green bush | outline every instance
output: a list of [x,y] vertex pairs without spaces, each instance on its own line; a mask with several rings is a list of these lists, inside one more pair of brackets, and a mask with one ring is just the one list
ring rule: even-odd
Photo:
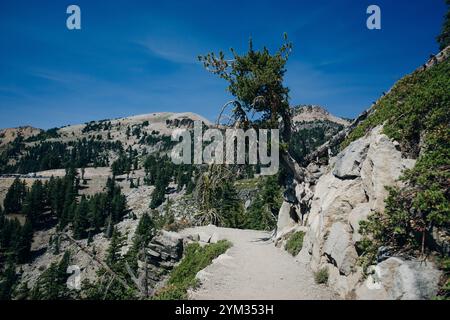
[[300,231],[299,231],[291,235],[286,243],[285,248],[291,255],[296,256],[297,256],[300,251],[302,248],[303,244],[304,232]]
[[198,283],[195,277],[197,273],[206,267],[211,264],[212,260],[226,252],[232,245],[229,241],[221,240],[219,242],[202,247],[198,243],[194,243],[187,246],[185,250],[185,256],[179,265],[174,268],[168,281],[168,285],[156,293],[153,299],[158,300],[182,300],[187,298],[187,290],[190,288],[195,287]]
[[315,282],[318,284],[326,284],[328,281],[329,275],[328,270],[326,267],[321,269],[314,274]]

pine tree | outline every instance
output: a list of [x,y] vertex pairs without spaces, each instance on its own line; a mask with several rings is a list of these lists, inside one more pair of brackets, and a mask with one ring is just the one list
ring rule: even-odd
[[31,300],[56,300],[67,299],[70,297],[70,293],[67,287],[66,282],[69,276],[66,271],[70,263],[70,253],[66,251],[59,263],[54,262],[50,266],[46,271],[40,275],[38,279],[31,292]]
[[3,273],[0,278],[0,300],[11,300],[13,290],[17,280],[17,275],[15,269],[16,269],[14,264],[10,259],[7,263],[5,271]]
[[88,216],[89,210],[89,204],[85,196],[82,196],[81,200],[77,207],[74,218],[73,219],[73,230],[75,239],[81,239],[85,237],[86,235],[86,230],[89,226]]
[[155,225],[153,221],[150,217],[148,213],[144,213],[141,218],[135,233],[134,244],[135,248],[141,248],[142,244],[146,245],[151,241],[154,236],[156,231],[155,229]]
[[22,227],[20,236],[18,244],[16,249],[18,262],[22,264],[28,261],[30,257],[31,246],[33,239],[33,229],[31,221],[27,219],[23,227]]
[[36,180],[33,184],[29,192],[28,192],[24,201],[23,212],[27,217],[32,224],[39,222],[40,216],[45,210],[45,192],[41,180]]
[[224,226],[234,228],[239,228],[242,226],[244,217],[243,214],[244,209],[242,202],[239,198],[235,187],[233,181],[225,181],[218,192],[219,193],[216,197],[218,201],[217,202],[217,208],[222,218]]
[[112,235],[107,253],[106,261],[108,265],[112,268],[119,263],[122,259],[121,250],[124,244],[124,238],[120,232],[116,227],[113,227]]
[[8,190],[4,200],[4,209],[6,213],[20,213],[22,209],[22,205],[26,194],[26,188],[25,181],[21,182],[19,178],[16,178],[13,183]]

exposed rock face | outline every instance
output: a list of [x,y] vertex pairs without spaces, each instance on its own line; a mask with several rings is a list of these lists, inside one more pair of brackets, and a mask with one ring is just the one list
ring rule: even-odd
[[339,270],[340,273],[348,276],[352,271],[356,263],[357,258],[357,254],[350,237],[349,226],[342,222],[337,222],[332,225],[328,238],[325,243],[323,251],[324,253],[333,263]]
[[158,235],[153,238],[151,242],[148,246],[147,255],[148,253],[149,262],[154,265],[159,267],[160,266],[166,268],[171,268],[181,259],[183,252],[183,238],[178,234],[174,232],[170,232],[162,230]]
[[347,147],[346,152],[340,153],[337,157],[336,163],[333,170],[333,175],[341,179],[352,179],[360,176],[361,166],[367,154],[367,149],[369,146],[369,141],[362,139],[353,142]]
[[286,201],[284,201],[280,209],[278,217],[277,226],[277,238],[288,231],[287,230],[293,227],[298,223],[293,219],[292,215],[295,214],[295,207],[290,203]]
[[396,257],[392,257],[373,267],[373,274],[368,277],[364,284],[359,287],[356,291],[356,297],[360,299],[373,299],[381,297],[388,299],[401,299],[406,300],[429,299],[434,297],[438,289],[438,283],[441,276],[441,272],[437,270],[431,262],[411,261],[406,261]]
[[300,255],[301,259],[310,263],[314,271],[324,267],[328,268],[329,274],[328,284],[344,298],[403,299],[420,299],[432,297],[436,292],[439,273],[431,263],[422,267],[418,261],[406,261],[387,257],[376,266],[382,280],[368,286],[364,281],[363,272],[357,264],[358,255],[355,246],[361,239],[359,232],[359,222],[366,219],[372,212],[383,212],[385,199],[388,193],[384,186],[399,185],[398,179],[405,168],[410,168],[415,164],[414,160],[402,158],[401,152],[397,148],[397,144],[381,132],[382,127],[377,127],[364,137],[356,140],[335,157],[330,159],[329,166],[319,167],[310,164],[306,171],[306,179],[295,187],[298,204],[284,203],[280,211],[277,239],[281,239],[287,231],[295,226],[295,221],[290,213],[293,207],[300,218],[297,222],[307,227],[302,251]]

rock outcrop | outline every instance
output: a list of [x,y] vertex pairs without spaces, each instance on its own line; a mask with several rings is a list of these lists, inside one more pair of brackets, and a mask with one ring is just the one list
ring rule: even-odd
[[422,265],[416,261],[406,261],[392,257],[373,267],[377,272],[378,277],[376,281],[368,284],[361,268],[357,264],[358,256],[356,245],[361,239],[359,232],[359,222],[366,219],[372,212],[384,212],[384,201],[388,194],[386,186],[400,185],[399,178],[403,170],[414,166],[415,160],[403,158],[397,144],[381,132],[382,127],[376,127],[368,134],[352,143],[335,157],[330,159],[328,165],[320,167],[311,163],[307,168],[304,181],[295,186],[297,203],[290,203],[285,201],[281,207],[276,238],[281,240],[287,231],[299,224],[307,227],[302,251],[298,254],[302,261],[309,262],[314,271],[327,267],[329,274],[328,284],[343,298],[375,299],[425,299],[435,295],[440,272],[430,263]]
[[150,263],[158,267],[162,267],[167,269],[171,269],[181,258],[183,253],[183,238],[178,234],[174,232],[170,232],[162,230],[159,234],[152,239],[148,246],[147,252],[147,256]]
[[375,299],[379,298],[415,300],[420,299],[430,299],[434,297],[438,289],[438,284],[441,276],[441,272],[437,270],[433,263],[429,262],[413,261],[408,261],[395,257],[391,257],[372,268],[372,273],[366,280],[363,285],[359,286],[356,291],[356,298],[361,299]]

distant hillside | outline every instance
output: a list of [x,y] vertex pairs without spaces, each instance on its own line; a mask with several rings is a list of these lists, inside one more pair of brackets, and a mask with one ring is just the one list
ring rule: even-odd
[[22,126],[24,127],[12,128],[4,129],[0,129],[0,148],[9,143],[15,140],[18,136],[22,136],[26,139],[41,133],[41,129],[34,128],[30,126]]
[[331,114],[325,109],[316,105],[301,105],[292,108],[293,110],[293,132],[290,143],[290,152],[297,161],[302,162],[305,156],[327,141],[345,127],[349,125],[350,122],[344,119],[335,116]]
[[194,113],[176,113],[164,112],[141,115],[109,120],[92,121],[84,124],[72,125],[60,128],[56,128],[45,131],[29,127],[25,127],[14,129],[7,129],[0,131],[0,174],[9,173],[26,173],[65,168],[68,162],[73,163],[78,167],[108,167],[127,150],[137,157],[163,151],[167,151],[172,144],[170,137],[172,130],[176,128],[192,128],[195,121],[199,120],[209,125],[208,120]]

